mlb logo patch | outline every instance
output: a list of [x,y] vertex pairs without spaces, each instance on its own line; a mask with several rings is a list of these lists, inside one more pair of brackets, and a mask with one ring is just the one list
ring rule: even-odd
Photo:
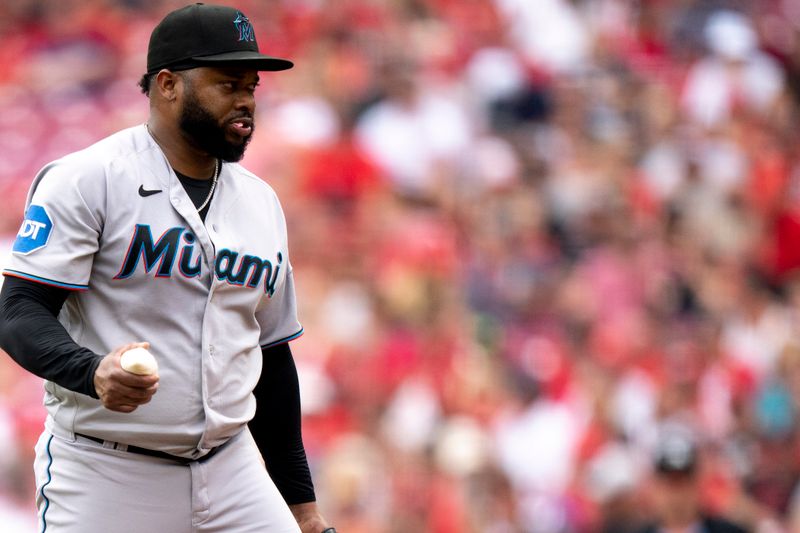
[[53,224],[46,210],[43,206],[35,205],[30,205],[25,215],[25,218],[14,242],[12,249],[13,253],[28,254],[46,246],[52,231]]

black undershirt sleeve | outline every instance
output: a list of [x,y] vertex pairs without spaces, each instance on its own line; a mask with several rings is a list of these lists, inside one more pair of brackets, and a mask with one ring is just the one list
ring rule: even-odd
[[6,276],[0,294],[0,346],[23,368],[36,375],[70,390],[97,398],[93,381],[95,370],[103,357],[77,344],[57,319],[58,313],[69,295],[69,290],[14,277]]
[[312,479],[302,439],[300,397],[297,371],[288,342],[276,346],[262,349],[263,355],[263,368],[260,379],[254,391],[257,404],[255,416],[249,423],[250,430],[261,453],[271,478],[288,505],[311,502],[316,500]]

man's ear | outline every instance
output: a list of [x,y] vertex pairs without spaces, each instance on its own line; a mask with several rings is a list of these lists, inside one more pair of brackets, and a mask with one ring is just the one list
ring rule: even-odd
[[181,76],[177,73],[166,69],[163,69],[157,73],[155,79],[155,88],[157,93],[165,100],[170,102],[176,100],[178,93],[178,87],[183,81]]

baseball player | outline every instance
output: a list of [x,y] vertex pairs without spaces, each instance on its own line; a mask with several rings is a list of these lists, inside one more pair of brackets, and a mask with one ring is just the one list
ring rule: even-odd
[[[297,375],[288,342],[300,335],[284,216],[273,189],[238,164],[253,133],[256,88],[260,71],[279,71],[293,67],[291,61],[260,54],[251,22],[241,11],[227,7],[196,4],[168,13],[151,34],[142,89],[151,102],[148,124],[123,130],[87,148],[46,165],[35,178],[28,195],[25,218],[13,246],[0,297],[0,345],[24,368],[45,379],[46,426],[36,447],[35,470],[40,531],[49,533],[200,532],[321,533],[334,531],[319,512],[301,436]],[[123,370],[121,355],[132,348],[148,348],[157,361],[158,371],[144,376]]]

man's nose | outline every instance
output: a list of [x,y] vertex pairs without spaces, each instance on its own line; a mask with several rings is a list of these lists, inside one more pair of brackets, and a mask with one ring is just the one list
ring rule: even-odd
[[254,113],[255,107],[255,98],[254,94],[248,91],[241,91],[236,100],[235,105],[235,110],[247,110],[251,116]]

